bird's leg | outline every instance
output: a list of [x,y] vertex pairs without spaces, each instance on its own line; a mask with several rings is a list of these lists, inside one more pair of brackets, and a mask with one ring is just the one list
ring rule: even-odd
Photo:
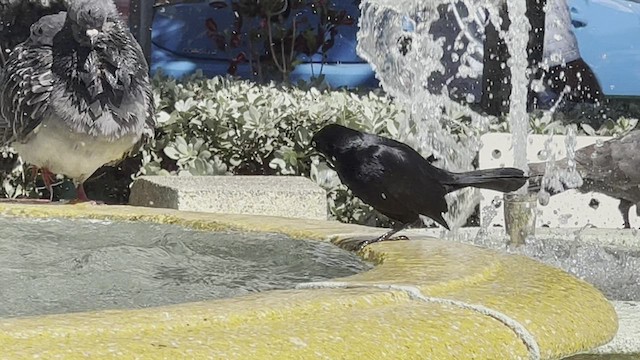
[[69,204],[88,203],[95,205],[104,204],[103,202],[99,201],[95,201],[88,198],[84,189],[82,181],[77,184],[76,191],[76,198],[70,201]]
[[72,200],[73,203],[88,202],[92,201],[87,197],[87,196],[82,183],[81,181],[77,186],[76,189],[76,199]]
[[[388,240],[396,233],[405,229],[410,225],[413,223],[405,223],[394,227],[385,233],[378,237],[370,240],[364,240],[359,243],[357,247],[359,251],[360,250],[366,246],[370,244]],[[403,239],[408,240],[406,237]]]
[[37,166],[33,165],[29,165],[26,169],[26,171],[30,176],[32,178],[36,178],[40,169]]
[[46,168],[40,168],[34,165],[29,165],[26,170],[33,179],[37,178],[39,172],[41,176],[46,189],[49,191],[50,196],[48,200],[51,201],[53,200],[53,186],[55,179],[55,174],[54,174]]
[[56,175],[52,173],[52,172],[45,168],[41,168],[40,170],[41,174],[45,187],[49,192],[50,195],[49,198],[50,201],[53,201],[53,195],[54,197],[53,188],[53,184],[56,179]]
[[624,227],[625,229],[629,229],[631,227],[630,224],[629,211],[630,209],[634,204],[626,200],[622,199],[621,198],[618,208],[623,217]]

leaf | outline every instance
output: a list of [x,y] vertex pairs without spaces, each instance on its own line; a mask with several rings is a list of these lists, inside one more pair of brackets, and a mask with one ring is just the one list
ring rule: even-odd
[[180,152],[174,147],[170,146],[164,148],[164,152],[170,159],[177,160],[181,158]]
[[166,125],[170,120],[171,119],[171,115],[165,111],[161,111],[156,114],[156,119],[159,125],[162,126]]
[[386,129],[389,134],[392,138],[397,138],[399,132],[394,121],[392,120],[387,120],[386,123]]
[[298,127],[296,130],[295,135],[295,139],[297,143],[303,146],[308,146],[310,143],[312,136],[312,135],[308,128],[304,127]]
[[196,106],[196,103],[194,99],[190,98],[189,99],[176,101],[174,107],[177,111],[185,113],[190,111],[192,108]]
[[189,153],[189,147],[184,137],[180,136],[177,136],[175,140],[175,147],[176,151],[183,155],[188,155]]
[[587,124],[581,124],[582,129],[584,130],[587,135],[594,136],[596,135],[596,132],[594,128]]
[[257,108],[251,105],[250,107],[249,105],[249,111],[251,119],[255,122],[259,122],[261,118],[260,112],[257,109]]
[[247,99],[249,104],[255,104],[260,98],[260,97],[259,93],[252,92],[248,92],[247,95]]
[[280,158],[275,158],[270,161],[269,166],[272,169],[284,169],[286,166],[286,164],[284,160]]

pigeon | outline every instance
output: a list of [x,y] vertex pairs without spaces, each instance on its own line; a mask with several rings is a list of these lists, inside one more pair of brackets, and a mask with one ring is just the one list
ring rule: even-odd
[[442,215],[449,210],[445,198],[446,194],[469,186],[505,192],[515,191],[524,185],[528,179],[522,170],[514,168],[499,168],[456,173],[441,169],[433,165],[434,158],[430,157],[426,159],[406,144],[384,137],[359,131],[336,124],[329,124],[312,136],[312,146],[326,157],[337,173],[341,181],[359,198],[381,213],[398,222],[392,229],[376,239],[363,241],[358,245],[358,249],[368,244],[386,240],[394,234],[419,220],[419,215],[427,216],[447,229],[450,228]]
[[144,142],[153,137],[156,124],[152,94],[147,65],[140,47],[122,20],[113,2],[102,0],[69,0],[67,11],[45,16],[32,25],[29,38],[12,51],[0,76],[0,139],[4,145],[10,145],[26,162],[51,173],[63,174],[73,179],[77,189],[77,201],[88,201],[83,185],[84,181],[103,165],[112,164],[137,151]]
[[[630,228],[629,211],[632,206],[636,205],[636,212],[640,217],[640,130],[633,130],[624,136],[578,149],[575,155],[576,170],[582,178],[582,184],[575,189],[583,193],[592,192],[598,192],[620,200],[619,207],[623,220],[623,228]],[[571,189],[573,185],[562,183],[551,185],[542,185],[546,167],[546,162],[529,164],[530,174],[529,192],[536,192],[543,188],[552,195]],[[569,161],[565,158],[555,163],[561,169],[566,169]]]

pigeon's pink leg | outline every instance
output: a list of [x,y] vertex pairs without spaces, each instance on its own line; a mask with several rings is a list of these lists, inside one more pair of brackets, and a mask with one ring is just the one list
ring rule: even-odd
[[45,187],[49,192],[50,196],[49,200],[52,201],[54,196],[52,183],[53,184],[54,183],[56,179],[56,175],[52,173],[52,172],[45,168],[41,168],[43,169],[40,169],[43,180]]
[[100,205],[105,204],[101,201],[98,201],[90,200],[87,196],[82,183],[79,183],[76,188],[76,198],[70,201],[69,204],[88,203],[89,203],[93,205]]
[[26,170],[27,172],[31,177],[36,178],[38,174],[39,170],[39,169],[37,166],[33,165],[29,165]]
[[55,182],[56,178],[52,172],[45,168],[39,168],[35,165],[31,165],[27,167],[27,173],[29,173],[31,177],[36,178],[39,172],[42,177],[45,187],[49,191],[50,195],[48,201],[53,201],[53,188],[52,184]]
[[87,196],[82,183],[81,183],[77,185],[76,192],[76,199],[72,200],[73,203],[87,202],[91,201]]

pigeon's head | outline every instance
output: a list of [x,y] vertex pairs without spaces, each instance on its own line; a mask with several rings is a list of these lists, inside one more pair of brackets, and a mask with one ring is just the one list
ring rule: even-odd
[[46,45],[51,46],[53,43],[54,36],[61,30],[64,25],[65,17],[65,12],[60,12],[57,14],[47,15],[42,17],[38,21],[31,25],[30,32],[30,40],[33,44]]
[[117,9],[112,1],[108,0],[69,0],[68,11],[67,17],[72,26],[74,39],[82,45],[87,46],[94,47],[105,39],[109,31],[119,19],[119,15]]
[[321,153],[331,162],[335,162],[337,157],[357,143],[361,143],[362,132],[336,124],[329,124],[321,129],[312,137],[311,144],[315,149]]

